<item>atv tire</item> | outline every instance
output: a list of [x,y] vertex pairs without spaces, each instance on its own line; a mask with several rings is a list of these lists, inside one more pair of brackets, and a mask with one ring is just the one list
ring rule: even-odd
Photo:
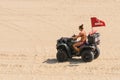
[[86,62],[90,62],[94,59],[94,55],[92,51],[90,50],[85,50],[83,51],[81,56],[83,61]]
[[67,53],[65,51],[61,50],[62,51],[58,51],[56,56],[58,61],[58,62],[62,62],[67,61]]
[[100,49],[97,47],[94,52],[94,59],[97,59],[99,57],[100,53]]

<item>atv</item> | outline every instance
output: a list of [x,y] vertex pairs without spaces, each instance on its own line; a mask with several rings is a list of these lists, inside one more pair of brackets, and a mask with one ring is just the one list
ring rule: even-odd
[[80,52],[78,53],[77,54],[73,47],[73,43],[74,45],[77,41],[78,40],[74,40],[71,36],[71,38],[65,37],[61,37],[59,40],[58,38],[56,46],[57,52],[56,57],[58,61],[59,62],[63,62],[69,60],[67,59],[72,59],[72,57],[81,57],[81,59],[85,62],[91,62],[93,60],[98,58],[100,54],[100,50],[99,50],[98,46],[100,43],[100,38],[99,40],[100,34],[96,32],[92,34],[89,34],[87,37],[87,41],[82,45],[77,48],[80,48]]

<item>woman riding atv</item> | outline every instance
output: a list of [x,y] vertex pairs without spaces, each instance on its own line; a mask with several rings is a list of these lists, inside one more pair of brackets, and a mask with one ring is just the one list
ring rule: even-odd
[[86,42],[87,35],[86,37],[86,32],[84,31],[83,24],[79,26],[80,33],[77,35],[71,38],[75,39],[79,39],[77,38],[81,37],[81,40],[74,44],[73,43],[73,47],[78,54],[80,52],[80,48],[77,48],[82,45]]

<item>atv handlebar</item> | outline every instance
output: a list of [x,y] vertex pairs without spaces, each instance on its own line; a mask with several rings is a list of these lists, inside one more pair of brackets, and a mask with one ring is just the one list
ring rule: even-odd
[[75,37],[77,35],[73,34],[72,37]]

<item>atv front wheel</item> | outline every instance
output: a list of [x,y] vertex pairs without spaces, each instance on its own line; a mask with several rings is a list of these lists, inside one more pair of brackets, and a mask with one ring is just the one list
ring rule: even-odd
[[87,62],[91,62],[94,58],[94,55],[92,51],[90,50],[85,50],[83,51],[81,56],[83,61]]
[[67,53],[65,51],[61,50],[59,51],[58,51],[56,56],[58,61],[58,62],[62,62],[67,61]]

